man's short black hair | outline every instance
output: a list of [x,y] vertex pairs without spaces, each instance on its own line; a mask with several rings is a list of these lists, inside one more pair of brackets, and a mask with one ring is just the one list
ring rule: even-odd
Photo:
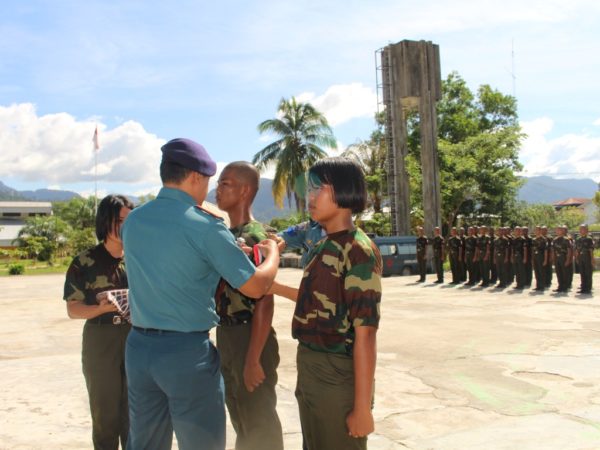
[[108,195],[102,199],[98,207],[96,218],[96,235],[99,242],[104,242],[111,232],[118,232],[120,224],[120,213],[122,206],[132,210],[134,207],[133,203],[123,195]]
[[341,157],[333,157],[320,160],[309,169],[309,173],[318,178],[321,182],[333,186],[334,200],[339,207],[349,209],[355,214],[362,212],[366,208],[367,200],[366,181],[362,170],[358,163],[350,159]]
[[168,183],[179,184],[184,181],[187,176],[192,172],[192,170],[184,167],[176,162],[163,160],[160,165],[160,176],[163,183]]

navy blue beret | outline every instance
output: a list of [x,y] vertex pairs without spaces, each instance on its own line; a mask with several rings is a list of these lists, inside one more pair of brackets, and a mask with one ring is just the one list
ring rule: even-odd
[[208,154],[203,146],[189,139],[183,138],[177,138],[171,140],[162,146],[161,150],[163,154],[162,161],[167,161],[174,162],[186,168],[202,174],[206,176],[213,176],[216,172],[216,164]]

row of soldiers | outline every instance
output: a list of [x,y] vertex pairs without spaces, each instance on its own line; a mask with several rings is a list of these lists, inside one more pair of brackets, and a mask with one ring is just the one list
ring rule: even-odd
[[417,227],[417,257],[420,275],[419,282],[425,282],[427,254],[427,246],[431,245],[433,249],[433,264],[437,277],[436,283],[443,283],[443,264],[448,254],[452,276],[452,284],[464,283],[468,286],[476,286],[487,287],[493,285],[499,289],[507,287],[516,281],[514,289],[521,290],[531,286],[535,274],[535,291],[544,291],[551,286],[554,266],[558,285],[554,292],[568,292],[572,287],[574,272],[574,265],[577,264],[581,278],[581,285],[577,293],[590,294],[592,289],[592,276],[594,264],[594,242],[589,234],[587,225],[580,225],[579,236],[576,240],[569,234],[566,226],[556,227],[556,236],[550,237],[546,226],[535,226],[535,234],[532,238],[527,227],[502,227],[495,230],[484,226],[479,227],[475,226],[468,227],[466,235],[464,228],[452,228],[447,239],[442,236],[439,226],[434,229],[434,237],[428,240],[422,227]]

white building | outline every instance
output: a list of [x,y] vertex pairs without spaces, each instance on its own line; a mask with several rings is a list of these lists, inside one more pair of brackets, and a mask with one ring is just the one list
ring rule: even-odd
[[0,248],[15,248],[13,241],[18,237],[19,232],[23,227],[27,218],[37,216],[48,216],[52,215],[52,204],[48,202],[7,201],[0,201]]

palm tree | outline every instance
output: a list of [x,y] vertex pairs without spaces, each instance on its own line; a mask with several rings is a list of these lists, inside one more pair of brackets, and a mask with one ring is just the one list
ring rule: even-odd
[[255,154],[252,161],[262,172],[270,163],[275,163],[275,174],[272,187],[273,196],[277,206],[281,208],[283,204],[284,193],[287,197],[289,203],[293,194],[295,200],[297,211],[304,212],[305,206],[306,172],[316,161],[326,156],[326,152],[319,146],[337,147],[332,131],[325,117],[309,103],[297,102],[293,96],[289,101],[282,98],[278,107],[278,118],[266,120],[258,125],[258,131],[262,134],[266,133],[275,135],[279,138]]

